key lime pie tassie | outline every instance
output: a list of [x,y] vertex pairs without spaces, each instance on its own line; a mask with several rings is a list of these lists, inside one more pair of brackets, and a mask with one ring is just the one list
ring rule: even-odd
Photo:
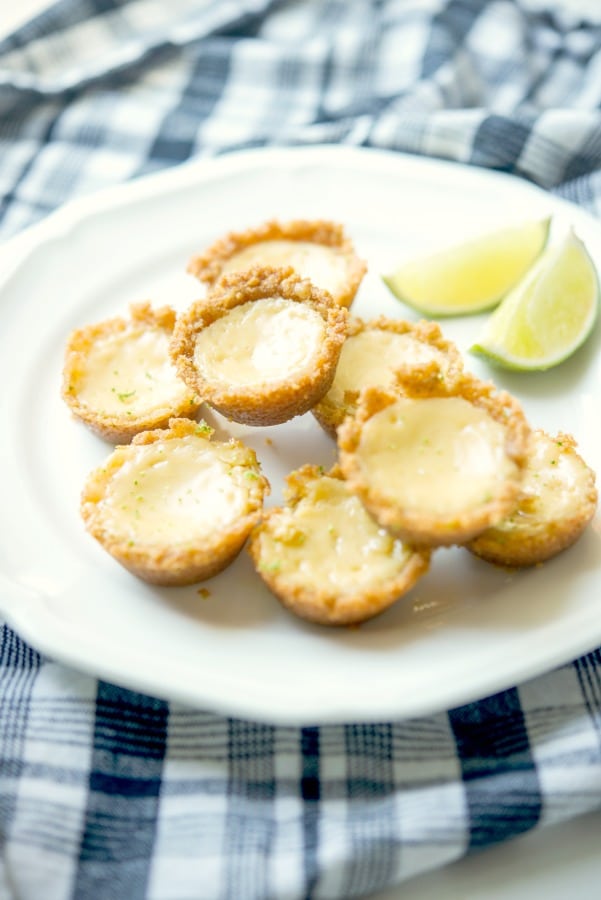
[[402,392],[372,388],[362,392],[356,414],[347,418],[338,430],[340,465],[351,489],[357,493],[378,522],[405,540],[429,546],[463,544],[489,526],[498,522],[513,509],[519,494],[527,453],[529,429],[520,405],[513,397],[465,373],[450,386],[436,377],[434,369],[430,377],[414,378],[402,383]]
[[358,258],[353,245],[340,224],[321,220],[295,220],[287,222],[269,221],[257,227],[240,232],[232,232],[218,240],[203,253],[193,258],[187,270],[209,286],[213,286],[222,275],[245,270],[253,266],[292,267],[301,277],[309,279],[314,285],[328,292],[339,305],[349,307],[366,272],[366,264]]
[[129,318],[117,317],[77,329],[68,338],[63,373],[62,396],[76,417],[105,439],[115,443],[125,443],[141,431],[166,425],[171,417],[195,415],[200,405],[198,397],[179,377],[169,355],[169,343],[175,322],[175,312],[169,307],[153,309],[148,302],[131,305]]
[[207,297],[196,302],[178,318],[171,344],[172,358],[182,379],[209,404],[229,419],[248,425],[275,425],[307,412],[330,388],[346,333],[347,311],[333,302],[330,296],[288,269],[258,268],[224,277]]
[[269,486],[262,474],[254,451],[236,440],[221,442],[211,440],[212,428],[186,419],[173,419],[168,428],[145,432],[135,437],[130,444],[118,446],[103,465],[89,475],[82,494],[81,513],[88,530],[119,563],[146,582],[164,585],[182,585],[194,583],[217,574],[235,558],[261,514],[264,495]]
[[347,416],[355,411],[361,389],[368,387],[392,387],[395,383],[395,372],[400,366],[417,370],[434,362],[439,366],[442,377],[450,383],[462,372],[463,364],[459,352],[453,344],[444,338],[438,323],[422,321],[415,323],[381,317],[367,321],[350,317],[347,329],[347,338],[343,347],[333,383],[329,391],[312,411],[318,421],[327,432],[334,436],[337,428]]
[[597,503],[597,493],[594,474],[576,450],[576,445],[573,437],[560,433],[555,438],[538,429],[532,435],[526,469],[518,504],[508,517],[479,535],[466,546],[470,551],[485,560],[499,565],[513,567],[529,566],[548,560],[573,544],[580,536],[594,515]]
[[429,568],[429,550],[416,551],[377,525],[358,498],[349,491],[337,468],[326,474],[318,467],[307,465],[287,476],[286,506],[269,510],[251,535],[249,550],[258,571],[270,589],[287,609],[304,619],[326,625],[339,625],[363,622],[386,609],[407,592]]

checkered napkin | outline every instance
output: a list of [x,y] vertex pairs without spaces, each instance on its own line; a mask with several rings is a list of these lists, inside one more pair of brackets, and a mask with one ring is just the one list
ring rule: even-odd
[[[526,684],[440,715],[394,723],[276,728],[168,703],[80,675],[42,657],[5,625],[0,632],[0,897],[9,900],[155,900],[345,898],[362,896],[495,843],[601,806],[601,654],[600,650]],[[426,154],[512,172],[600,213],[601,198],[601,18],[597,2],[438,0],[62,0],[0,44],[0,236],[6,238],[76,196],[199,156],[252,146],[341,142]]]

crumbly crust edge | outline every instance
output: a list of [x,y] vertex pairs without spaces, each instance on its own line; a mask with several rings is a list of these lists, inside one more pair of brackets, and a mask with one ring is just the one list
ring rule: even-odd
[[[588,473],[588,485],[579,505],[570,516],[544,524],[537,528],[528,529],[521,527],[512,530],[500,529],[494,526],[486,530],[466,545],[469,551],[483,560],[502,567],[513,568],[529,567],[547,561],[574,544],[580,537],[594,516],[597,508],[598,496],[595,474],[577,451],[577,443],[572,435],[561,432],[549,439],[562,443],[559,452],[569,454]],[[538,428],[533,434],[534,441],[541,432]]]
[[[463,372],[463,359],[456,345],[444,337],[439,324],[433,321],[421,320],[417,322],[390,319],[384,316],[377,317],[371,320],[366,320],[350,315],[347,327],[347,340],[367,330],[382,330],[401,335],[410,334],[421,342],[431,345],[445,355],[449,361],[448,380],[452,381]],[[311,411],[325,432],[335,439],[337,430],[347,416],[353,412],[358,401],[359,393],[354,396],[347,392],[344,405],[336,404],[326,395]]]
[[99,338],[122,333],[133,325],[165,330],[171,336],[176,320],[176,313],[171,307],[165,306],[153,309],[148,301],[129,305],[129,318],[118,316],[76,329],[70,334],[66,345],[62,378],[61,395],[75,417],[106,441],[116,444],[128,443],[137,434],[145,430],[165,427],[172,417],[196,415],[201,405],[199,397],[192,393],[182,402],[168,407],[161,406],[141,415],[125,415],[108,414],[100,410],[95,410],[80,401],[76,385],[81,372],[85,369],[86,361],[90,349]]
[[[348,313],[345,309],[334,304],[329,295],[296,274],[292,268],[278,269],[267,267],[254,267],[248,271],[223,277],[208,296],[193,303],[177,320],[170,346],[171,357],[182,380],[209,404],[229,419],[245,424],[261,426],[279,424],[308,411],[322,398],[331,385],[345,337]],[[289,378],[262,388],[227,387],[207,379],[197,369],[194,359],[197,336],[206,327],[239,305],[276,296],[308,305],[320,315],[325,325],[325,336],[320,346],[318,358],[311,363],[311,368],[301,371],[293,378]]]
[[274,240],[306,241],[334,248],[341,252],[347,260],[347,282],[343,291],[338,292],[334,298],[337,303],[348,308],[351,304],[367,270],[366,262],[358,257],[352,241],[346,234],[343,225],[327,220],[311,220],[299,219],[283,222],[272,219],[257,226],[241,231],[232,231],[217,240],[205,250],[191,259],[186,270],[208,286],[214,286],[221,276],[224,264],[237,253],[257,243]]
[[[515,507],[527,458],[530,429],[520,404],[512,395],[489,382],[484,382],[465,372],[452,384],[440,379],[437,366],[423,368],[418,375],[399,372],[399,391],[388,391],[378,388],[369,388],[362,392],[356,414],[346,419],[337,431],[340,465],[351,490],[357,493],[369,511],[380,524],[411,544],[435,547],[463,544],[492,525],[497,523]],[[476,509],[466,511],[448,521],[414,511],[407,511],[374,489],[362,469],[357,453],[360,443],[363,426],[370,418],[402,397],[419,398],[442,397],[460,397],[481,408],[506,429],[505,453],[516,465],[514,477],[507,479],[499,493]]]
[[[269,589],[286,609],[301,618],[317,624],[335,626],[359,624],[383,612],[408,592],[429,568],[430,551],[424,548],[419,549],[407,548],[410,554],[398,576],[385,585],[342,597],[325,589],[317,590],[308,586],[290,585],[284,573],[272,571],[264,563],[262,548],[262,537],[282,511],[283,506],[267,510],[259,524],[254,527],[248,543],[248,550],[258,573]],[[338,465],[326,473],[319,467],[308,464],[289,474],[286,480],[285,505],[292,510],[306,496],[308,483],[326,475],[345,481]]]
[[87,530],[113,558],[133,574],[147,582],[167,586],[189,585],[204,580],[220,572],[233,561],[242,548],[253,526],[260,520],[264,497],[269,491],[269,483],[260,471],[260,465],[253,450],[234,438],[226,443],[241,449],[249,470],[258,476],[248,481],[248,511],[235,522],[213,535],[212,539],[195,546],[177,547],[170,545],[151,547],[131,543],[129,538],[115,533],[105,526],[98,505],[112,476],[131,455],[134,447],[194,435],[209,442],[214,430],[204,423],[181,418],[170,419],[168,428],[142,432],[134,437],[130,444],[118,446],[103,465],[90,473],[82,490],[80,511]]

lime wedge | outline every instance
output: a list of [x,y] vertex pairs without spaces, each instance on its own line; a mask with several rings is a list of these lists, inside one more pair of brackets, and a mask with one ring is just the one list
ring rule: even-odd
[[480,312],[494,307],[523,277],[544,249],[548,239],[550,217],[494,232],[423,258],[407,262],[383,279],[393,294],[400,300],[421,313],[430,316],[454,316]]
[[561,244],[555,248],[547,250],[527,275],[503,301],[490,317],[479,340],[470,350],[503,367],[519,370],[544,370],[556,365],[571,356],[585,341],[593,329],[599,304],[599,284],[596,269],[586,248],[580,239],[571,230]]

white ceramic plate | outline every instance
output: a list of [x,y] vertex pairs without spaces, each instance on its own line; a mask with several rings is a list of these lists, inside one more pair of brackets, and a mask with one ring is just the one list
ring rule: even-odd
[[[198,283],[184,272],[188,257],[227,230],[250,226],[270,217],[329,217],[345,223],[370,268],[353,309],[362,316],[413,317],[387,290],[378,277],[404,256],[509,223],[553,212],[554,239],[572,224],[601,264],[601,226],[584,212],[516,179],[472,168],[373,151],[336,147],[253,151],[197,162],[73,203],[0,249],[0,379],[2,383],[3,502],[0,507],[0,609],[23,637],[54,658],[126,686],[231,714],[278,723],[384,720],[442,710],[527,679],[601,644],[600,522],[598,518],[576,546],[542,568],[512,574],[490,567],[457,548],[436,553],[430,573],[396,606],[361,628],[332,630],[305,624],[284,611],[261,583],[244,552],[226,572],[208,582],[209,598],[203,599],[196,588],[159,589],[140,582],[117,565],[84,531],[78,513],[79,492],[87,472],[103,460],[111,449],[71,418],[59,395],[64,341],[71,328],[121,312],[129,302],[147,298],[181,307],[200,293]],[[469,367],[517,394],[535,426],[572,431],[590,465],[601,472],[599,332],[563,366],[544,374],[501,374],[470,358]],[[308,415],[273,429],[228,428],[255,448],[274,487],[270,503],[279,502],[284,474],[306,461],[330,465],[335,447]],[[465,350],[483,323],[481,317],[444,322],[444,331]]]

